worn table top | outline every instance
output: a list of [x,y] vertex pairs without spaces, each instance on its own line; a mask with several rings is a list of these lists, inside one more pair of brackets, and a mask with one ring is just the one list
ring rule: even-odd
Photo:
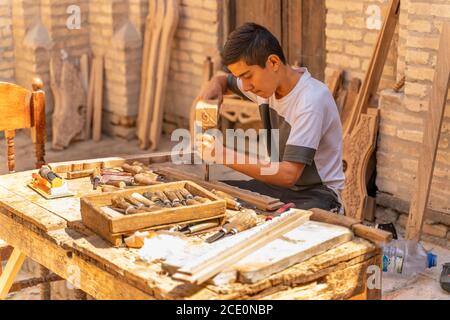
[[80,288],[95,298],[100,299],[225,299],[258,298],[347,298],[360,293],[365,279],[367,266],[376,263],[380,253],[373,244],[365,240],[357,238],[340,246],[287,269],[255,284],[234,283],[221,286],[207,284],[200,286],[191,285],[174,280],[163,271],[160,263],[150,264],[138,261],[138,250],[126,248],[115,248],[84,226],[81,220],[79,198],[83,195],[100,191],[93,191],[88,177],[68,181],[70,190],[76,193],[75,197],[47,200],[25,185],[31,180],[31,173],[36,171],[28,171],[0,176],[0,238],[19,249],[28,256]]

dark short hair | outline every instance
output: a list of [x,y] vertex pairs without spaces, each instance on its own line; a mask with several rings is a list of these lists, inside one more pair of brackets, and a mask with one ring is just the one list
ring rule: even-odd
[[246,23],[230,33],[221,55],[222,59],[222,64],[225,66],[235,63],[242,59],[249,65],[258,65],[263,68],[265,68],[268,57],[273,54],[277,55],[284,64],[286,64],[286,59],[281,46],[276,37],[268,30],[264,27],[255,23]]

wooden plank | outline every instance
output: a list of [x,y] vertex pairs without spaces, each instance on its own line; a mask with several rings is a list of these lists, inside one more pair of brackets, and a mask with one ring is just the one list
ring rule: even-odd
[[200,284],[209,279],[218,273],[230,267],[239,260],[262,247],[278,237],[288,232],[309,220],[309,218],[312,213],[307,211],[296,209],[291,209],[290,212],[286,213],[281,217],[266,223],[258,230],[253,233],[249,236],[245,233],[240,234],[241,241],[230,247],[217,251],[209,252],[198,259],[194,259],[186,265],[179,269],[173,278],[187,281],[191,283]]
[[[140,92],[138,113],[139,115],[143,114],[145,94],[147,86],[149,79],[148,80],[149,75],[148,73],[150,54],[153,32],[153,25],[156,13],[156,1],[149,1],[149,11],[146,19],[145,26],[145,31],[143,48],[142,61],[141,75]],[[142,122],[138,117],[137,126],[137,131],[139,132]]]
[[339,90],[341,87],[343,79],[343,70],[334,70],[333,74],[330,77],[327,82],[327,85],[335,100],[338,98],[338,94]]
[[418,172],[406,229],[406,238],[419,241],[424,218],[424,214],[427,206],[434,169],[435,162],[447,98],[450,80],[450,23],[444,23],[437,58],[435,74],[429,100],[429,109],[425,126],[418,167]]
[[147,149],[149,146],[149,127],[151,123],[155,96],[155,91],[156,85],[159,80],[157,77],[157,62],[162,29],[166,7],[165,9],[165,0],[155,0],[156,11],[154,23],[152,26],[152,33],[150,50],[147,73],[147,82],[144,95],[144,101],[138,117],[141,121],[137,133],[139,140],[141,149]]
[[23,263],[26,257],[26,255],[19,250],[20,249],[15,248],[12,253],[6,265],[5,270],[1,273],[0,278],[0,300],[5,299],[8,294],[11,287],[14,282],[17,275],[20,270]]
[[2,183],[4,176],[0,178],[0,213],[17,216],[19,218],[25,220],[44,232],[61,229],[66,227],[66,221],[63,219],[52,214],[38,205],[32,203],[23,197],[6,189],[9,186]]
[[95,84],[94,95],[93,121],[93,141],[97,142],[101,140],[102,124],[103,95],[103,81],[104,59],[102,55],[98,57],[94,58],[93,68],[95,68],[95,73],[94,80]]
[[370,101],[376,93],[381,78],[385,63],[388,54],[399,16],[400,0],[390,0],[390,1],[384,22],[375,46],[367,72],[357,99],[355,108],[348,125],[347,129],[343,135],[346,136],[357,126],[360,115],[366,113]]
[[341,115],[341,120],[343,132],[347,132],[348,127],[351,119],[351,115],[355,112],[354,107],[355,109],[355,105],[356,99],[360,90],[361,84],[361,80],[357,78],[352,78],[349,83],[348,86],[347,91],[347,95],[343,109]]
[[325,48],[326,10],[325,1],[321,0],[302,0],[302,35],[301,40],[304,45],[302,47],[302,65],[307,67],[312,76],[320,81],[324,81],[324,72],[326,64],[325,58],[326,52]]
[[312,257],[320,254],[353,239],[352,233],[348,228],[311,221],[309,221],[299,227],[287,233],[246,257],[233,266],[239,273],[239,280],[243,283],[255,283],[287,268],[295,264],[300,263]]
[[89,83],[87,99],[87,103],[86,118],[84,131],[86,139],[90,139],[91,135],[92,123],[93,112],[94,106],[94,102],[95,82],[96,84],[95,75],[95,65],[94,60],[91,65]]
[[157,79],[158,79],[155,90],[155,97],[154,110],[151,122],[149,137],[151,150],[153,151],[157,149],[159,145],[161,135],[164,112],[165,93],[169,75],[170,58],[171,56],[173,40],[178,23],[179,15],[178,0],[167,0],[166,5],[166,14],[164,20],[164,25],[161,36],[160,44],[159,57],[160,57],[157,70]]
[[302,60],[302,48],[303,50],[302,42],[302,21],[303,23],[302,14],[302,6],[303,0],[290,0],[288,1],[282,1],[282,39],[281,43],[286,56],[287,62],[292,65],[296,62],[301,64]]

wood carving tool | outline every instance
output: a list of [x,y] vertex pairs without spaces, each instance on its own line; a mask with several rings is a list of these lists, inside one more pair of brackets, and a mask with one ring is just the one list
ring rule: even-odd
[[163,192],[171,202],[172,207],[178,207],[182,206],[179,199],[173,191],[163,191]]
[[101,191],[104,193],[114,192],[122,189],[117,187],[106,185],[102,185],[101,187]]
[[170,201],[164,193],[165,192],[155,192],[155,194],[160,200],[161,198],[163,202],[166,207],[172,207],[171,201]]
[[213,221],[215,222],[206,222],[195,224],[190,224],[184,228],[179,231],[182,233],[187,234],[191,234],[210,229],[215,228],[219,226],[219,222],[217,221]]
[[174,192],[175,194],[183,205],[186,206],[186,200],[184,196],[182,194],[180,190],[175,190]]
[[152,201],[148,199],[142,195],[138,193],[134,193],[130,196],[134,199],[140,202],[146,206],[148,207],[152,207],[156,205],[155,202]]
[[199,202],[193,199],[188,199],[187,201],[186,199],[186,204],[189,205],[197,205],[202,203],[200,202]]
[[194,197],[187,189],[183,188],[181,188],[180,191],[182,195],[183,195],[185,199],[190,200],[188,199],[193,199]]
[[213,193],[217,196],[221,198],[226,201],[227,208],[230,209],[239,211],[243,209],[243,206],[232,197],[229,195],[223,192],[215,190],[212,190]]
[[146,205],[141,202],[137,200],[131,196],[124,196],[124,199],[128,202],[130,203],[137,208],[141,208],[146,207],[144,206]]
[[162,207],[166,207],[163,200],[156,195],[156,193],[146,192],[143,195],[145,198],[151,201],[157,205],[158,206]]
[[118,181],[110,180],[104,183],[100,183],[101,186],[106,185],[114,187],[120,189],[125,189],[127,185],[126,184],[124,181]]
[[150,177],[143,174],[136,174],[134,177],[134,182],[140,185],[152,185],[161,184],[162,182],[156,180]]
[[276,211],[274,213],[268,214],[266,215],[266,219],[264,220],[269,221],[273,219],[273,218],[278,216],[290,209],[293,208],[294,208],[297,206],[293,203],[287,203],[281,207]]
[[207,203],[212,201],[209,199],[198,196],[195,196],[194,199],[195,200],[201,203]]
[[[208,101],[204,100],[200,100],[196,103],[195,110],[195,125],[200,126],[203,133],[209,129],[216,128],[218,123],[218,110],[219,108],[217,100],[212,100]],[[209,164],[205,164],[205,181],[209,181]]]
[[134,174],[138,174],[143,172],[146,170],[143,167],[139,166],[132,165],[125,163],[122,165],[122,169],[126,172],[128,172]]
[[222,228],[219,232],[208,238],[206,240],[207,243],[211,243],[216,241],[226,236],[234,235],[235,234],[251,228],[256,226],[257,221],[257,217],[255,211],[242,211],[233,217],[228,223],[224,224]]

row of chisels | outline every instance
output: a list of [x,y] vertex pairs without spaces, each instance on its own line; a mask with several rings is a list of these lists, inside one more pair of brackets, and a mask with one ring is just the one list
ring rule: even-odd
[[127,196],[117,195],[112,197],[110,209],[112,209],[125,215],[132,214],[156,211],[166,208],[174,208],[178,207],[196,205],[204,203],[211,202],[211,200],[207,198],[192,195],[188,190],[184,188],[170,191],[146,192],[142,194],[136,192]]

